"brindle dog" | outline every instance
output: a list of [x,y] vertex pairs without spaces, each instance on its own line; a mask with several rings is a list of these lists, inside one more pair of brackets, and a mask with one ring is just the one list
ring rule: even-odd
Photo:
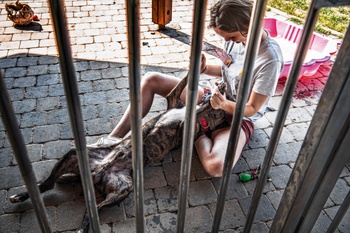
[[[113,148],[94,148],[88,149],[88,153],[90,165],[95,192],[96,192],[105,198],[97,206],[98,210],[106,206],[111,206],[121,203],[133,190],[131,137],[129,136],[123,140]],[[185,87],[187,83],[187,75],[179,83],[171,92],[167,97],[168,109],[163,113],[150,120],[142,126],[143,144],[144,166],[152,165],[160,160],[171,151],[181,146],[183,133],[185,114],[185,109],[184,104],[179,98],[182,91]],[[53,189],[55,182],[65,182],[63,183],[75,182],[80,179],[77,155],[75,149],[71,149],[54,166],[48,178],[38,185],[40,192],[44,192],[48,190]],[[219,128],[225,124],[225,112],[221,110],[215,110],[210,106],[210,102],[207,100],[200,105],[196,112],[195,140],[200,136],[204,134],[206,130],[201,126],[200,121],[202,118],[206,118],[208,128],[212,130]],[[22,202],[29,198],[28,192],[24,192],[9,197],[12,203]],[[89,224],[89,219],[87,213],[84,218],[81,230],[83,233],[88,232]],[[222,94],[226,88],[226,84],[222,82],[218,85]]]

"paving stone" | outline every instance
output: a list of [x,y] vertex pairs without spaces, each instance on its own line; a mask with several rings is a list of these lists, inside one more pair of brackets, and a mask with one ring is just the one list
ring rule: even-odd
[[156,188],[154,191],[157,204],[159,211],[159,213],[168,212],[173,212],[177,210],[178,208],[178,197],[179,191],[177,187],[170,186],[166,186],[164,187]]
[[84,94],[82,100],[82,105],[91,105],[102,104],[107,102],[106,95],[106,93],[101,91],[102,92],[98,92],[88,93]]
[[327,229],[331,222],[330,218],[328,217],[324,211],[321,211],[321,212],[315,224],[312,229],[311,233],[323,232]]
[[349,187],[344,179],[338,179],[330,195],[331,200],[337,205],[339,205],[343,203],[344,199],[349,192],[350,191],[350,187]]
[[[157,212],[157,200],[154,194],[153,190],[145,190],[144,193],[144,212],[145,216],[146,216],[158,213]],[[134,192],[131,192],[127,198],[123,201],[125,208],[125,213],[127,217],[135,217],[135,213],[134,196]]]
[[63,84],[57,84],[55,85],[50,85],[49,88],[49,96],[62,96],[66,93],[64,93],[64,89]]
[[175,232],[176,230],[176,225],[177,215],[173,213],[162,213],[164,214],[159,214],[148,216],[146,219],[146,228],[147,226],[149,232]]
[[288,114],[292,121],[298,123],[302,122],[306,122],[311,121],[312,117],[308,111],[306,109],[302,108],[290,108]]
[[309,125],[305,123],[299,123],[294,124],[286,126],[286,127],[293,135],[296,140],[301,141],[305,138],[306,133],[309,127]]
[[53,167],[56,163],[58,161],[54,160],[46,160],[44,161],[36,162],[32,163],[33,168],[36,178],[36,180],[40,182],[47,178],[49,175]]
[[211,232],[212,225],[213,221],[213,218],[211,214],[209,209],[205,206],[197,206],[199,207],[195,207],[186,209],[186,213],[184,231],[189,233],[192,232]]
[[46,112],[27,112],[29,113],[24,113],[21,118],[20,125],[22,127],[30,127],[42,125],[46,125],[47,123],[47,116]]
[[33,76],[46,74],[48,71],[48,65],[38,65],[34,68],[36,69],[28,69],[27,74],[28,75],[33,75]]
[[292,169],[289,167],[285,165],[281,165],[279,166],[275,166],[271,167],[270,172],[271,177],[272,179],[272,183],[274,184],[277,189],[284,189],[286,186],[290,176]]
[[99,213],[100,224],[108,223],[112,223],[121,221],[125,221],[126,217],[125,216],[125,211],[123,207],[123,205],[115,205],[117,206],[110,207],[106,207],[100,210]]
[[[279,140],[279,143],[290,143],[295,142],[295,138],[293,134],[294,133],[290,131],[288,127],[284,127],[282,131],[282,133]],[[265,129],[264,130],[270,138],[273,128],[267,128]]]
[[189,206],[196,206],[205,204],[209,204],[217,201],[217,194],[215,189],[211,181],[209,180],[204,180],[202,181],[190,182],[188,194],[188,200]]
[[59,134],[57,133],[61,130],[60,129],[59,125],[47,125],[43,126],[39,126],[34,128],[33,137],[33,142],[36,143],[40,143],[57,140],[59,139]]
[[[350,211],[349,209],[346,213],[338,226],[338,230],[341,232],[349,232],[350,230],[350,222],[348,220],[350,217]],[[324,210],[327,215],[332,219],[334,219],[335,216],[339,209],[339,206],[333,206],[335,207],[328,208]]]
[[8,166],[10,167],[0,168],[0,177],[2,177],[2,181],[0,183],[0,190],[3,189],[7,189],[18,186],[23,185],[23,181],[18,167],[16,166]]
[[180,181],[180,174],[181,162],[173,162],[175,163],[171,163],[163,164],[164,171],[166,179],[168,185],[177,187],[179,185]]
[[277,211],[279,204],[284,192],[284,190],[275,190],[277,191],[268,192],[266,195],[272,204],[276,211]]
[[85,81],[80,81],[79,83],[78,81],[78,86],[79,92],[80,94],[84,93],[88,93],[93,91],[93,87],[92,82],[88,81],[84,82]]
[[249,147],[255,149],[255,148],[259,148],[266,147],[268,143],[268,135],[263,131],[265,130],[257,129],[255,130],[254,131],[252,137],[250,139],[249,144],[248,142]]
[[34,110],[35,110],[36,104],[36,100],[34,99],[26,99],[28,100],[18,101],[14,101],[12,102],[15,113],[19,114],[20,113],[30,112]]
[[37,100],[37,111],[44,111],[56,109],[60,107],[61,103],[59,98],[55,97],[48,97],[44,98],[41,98]]
[[[21,227],[19,232],[24,233],[35,233],[40,232],[40,229],[36,213],[35,214],[34,210],[28,210],[21,215],[21,223],[20,221]],[[51,230],[54,230],[55,226],[55,208],[53,207],[46,207],[45,209],[48,222]]]
[[57,159],[61,158],[64,154],[70,150],[70,141],[68,140],[60,140],[58,141],[51,141],[44,144],[43,157],[46,159]]
[[[28,144],[30,145],[26,145],[26,147],[28,154],[29,160],[32,162],[36,162],[42,159],[43,153],[43,149],[42,145],[38,144]],[[13,164],[15,164],[15,161],[13,161]]]
[[[240,198],[247,196],[248,194],[242,182],[240,181],[238,176],[234,174],[232,174],[229,181],[226,193],[226,197],[225,200],[228,200]],[[218,194],[220,193],[221,185],[221,178],[214,178],[213,177],[212,182]]]
[[26,76],[28,77],[18,78],[17,78],[14,80],[13,87],[17,87],[21,88],[26,87],[33,87],[36,83],[36,77],[34,76]]
[[97,105],[97,111],[96,113],[99,117],[114,116],[120,115],[124,113],[122,110],[120,105],[116,103],[107,103],[103,104]]
[[[262,195],[260,201],[255,217],[255,221],[261,221],[265,222],[273,219],[276,212],[272,205],[271,204],[268,199],[265,195]],[[247,215],[248,210],[251,203],[251,200],[252,196],[248,196],[244,198],[238,200],[241,207],[245,215]]]
[[9,233],[18,232],[19,228],[19,226],[20,214],[5,214],[0,216],[0,232],[5,233]]
[[12,156],[12,149],[8,147],[9,148],[0,148],[0,155],[1,153],[0,160],[0,168],[6,167],[10,165],[11,164]]
[[24,99],[24,89],[22,88],[18,88],[16,89],[12,89],[8,90],[8,93],[10,97],[11,101],[19,101]]
[[254,149],[246,150],[242,152],[242,155],[246,162],[249,167],[245,170],[243,171],[249,171],[249,170],[257,167],[257,166],[262,164],[265,156],[266,152],[264,148],[257,148],[259,149]]
[[0,190],[0,207],[1,205],[0,210],[0,215],[3,215],[5,213],[4,208],[5,200],[7,197],[7,191],[5,190]]
[[289,144],[283,143],[279,143],[276,152],[273,159],[274,163],[279,165],[282,164],[287,164],[291,162],[295,162],[297,158],[298,153],[297,153],[291,148]]
[[[220,226],[220,230],[223,231],[231,229],[234,229],[241,226],[244,226],[245,220],[245,215],[242,210],[237,200],[235,199],[233,200],[229,200],[224,203],[224,209],[222,215],[222,217]],[[209,206],[212,216],[215,216],[216,208],[217,208],[216,203],[214,203],[209,205]],[[209,221],[212,222],[214,221]],[[209,231],[211,230],[210,228]]]
[[56,222],[57,226],[56,230],[59,231],[73,230],[79,228],[80,228],[84,216],[85,210],[85,202],[69,202],[61,205],[57,207],[56,214],[57,217]]
[[55,109],[47,112],[47,124],[49,125],[62,123],[67,122],[70,120],[68,110],[67,108],[62,108],[64,109]]
[[146,167],[144,170],[144,188],[145,190],[150,189],[166,186],[167,184],[164,174],[163,169],[161,166],[156,166],[158,167]]
[[113,224],[112,233],[126,233],[124,232],[136,233],[136,228],[135,219],[127,219],[126,221],[118,222],[117,222]]
[[59,74],[42,74],[44,75],[39,75],[37,78],[37,85],[40,86],[45,86],[50,85],[57,84],[61,83],[60,76]]
[[[5,74],[3,74],[5,78],[9,77],[13,78],[20,77],[24,77],[26,75],[27,71],[26,67],[15,67],[13,68],[7,68],[4,73]],[[27,75],[31,75],[33,74],[29,74]]]

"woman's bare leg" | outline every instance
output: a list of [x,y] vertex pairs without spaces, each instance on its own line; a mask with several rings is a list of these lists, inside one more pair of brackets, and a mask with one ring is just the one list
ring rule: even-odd
[[[142,117],[146,116],[150,109],[152,105],[155,94],[165,97],[169,94],[172,89],[176,86],[181,79],[174,76],[169,75],[161,73],[153,72],[149,72],[142,78],[141,83],[142,108]],[[117,137],[122,138],[129,132],[131,128],[130,117],[131,110],[129,105],[121,119],[117,125],[109,135],[109,137]],[[186,88],[182,93],[180,98],[185,102],[186,94]],[[198,92],[199,100],[203,94],[203,90],[200,88]]]
[[[214,130],[210,139],[204,134],[195,141],[195,147],[200,160],[205,170],[210,176],[215,177],[221,177],[223,173],[225,157],[228,143],[234,143],[232,142],[228,142],[230,131],[230,127]],[[242,129],[239,136],[237,147],[235,159],[232,166],[234,166],[238,160],[243,149],[246,143],[246,138],[245,134]]]

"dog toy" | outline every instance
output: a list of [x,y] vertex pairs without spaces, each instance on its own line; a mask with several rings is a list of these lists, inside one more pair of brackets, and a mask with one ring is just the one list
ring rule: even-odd
[[[259,177],[259,174],[261,170],[261,165],[258,165],[257,168],[252,169],[248,172],[245,172],[239,175],[239,179],[243,182],[247,182],[251,180],[255,179]],[[267,177],[267,182],[271,182],[272,180],[271,176],[270,175],[269,173]]]
[[14,3],[10,4],[5,4],[5,8],[7,12],[7,17],[16,25],[24,26],[29,24],[33,21],[34,13],[30,6],[27,4],[23,4],[18,1],[20,0],[18,0]]

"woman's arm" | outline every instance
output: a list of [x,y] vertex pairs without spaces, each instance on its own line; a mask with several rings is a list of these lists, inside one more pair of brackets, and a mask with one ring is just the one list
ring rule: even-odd
[[[256,114],[263,105],[267,99],[269,97],[268,96],[257,93],[253,91],[252,92],[247,103],[246,104],[244,111],[244,116],[249,117],[250,117]],[[210,100],[211,106],[215,109],[221,109],[231,114],[233,114],[235,110],[236,104],[235,102],[228,100],[219,92],[217,88],[216,88]]]
[[201,66],[200,68],[201,74],[204,74],[217,77],[221,77],[222,75],[221,70],[221,66],[219,65],[207,65],[206,60],[206,58],[204,54],[202,54],[201,57]]

